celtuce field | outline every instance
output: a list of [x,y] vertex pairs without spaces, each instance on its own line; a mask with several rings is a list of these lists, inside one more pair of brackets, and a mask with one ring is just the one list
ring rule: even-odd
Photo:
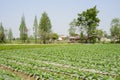
[[[7,67],[17,72],[22,72],[26,74],[31,77],[33,77],[37,80],[120,80],[120,45],[118,44],[56,44],[52,45],[54,44],[50,45],[1,45],[0,48],[0,66],[3,67]],[[21,78],[19,76],[6,70],[1,70],[1,67],[0,69],[0,80],[12,80],[10,79],[6,79],[4,78],[9,78],[9,75],[11,76],[12,75],[13,80],[17,80],[15,79],[22,80],[22,76]],[[4,75],[7,75],[8,77],[4,77]]]
[[8,71],[2,70],[0,70],[0,80],[21,80],[21,78],[14,74]]

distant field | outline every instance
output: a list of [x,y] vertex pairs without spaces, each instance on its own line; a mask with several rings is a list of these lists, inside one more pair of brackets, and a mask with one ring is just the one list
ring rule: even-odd
[[[6,67],[11,68],[11,69],[16,71],[17,72],[22,72],[26,74],[31,77],[33,77],[38,80],[44,79],[51,80],[120,80],[120,45],[118,44],[64,44],[58,45],[60,44],[52,45],[54,44],[50,45],[0,45],[0,66],[2,67]],[[6,70],[6,75],[7,73],[7,68]],[[1,77],[3,75],[1,74],[0,74]]]

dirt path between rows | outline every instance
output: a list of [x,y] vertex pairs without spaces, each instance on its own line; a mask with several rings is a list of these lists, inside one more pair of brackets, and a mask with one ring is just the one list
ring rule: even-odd
[[76,67],[68,65],[56,63],[55,62],[43,61],[38,60],[28,59],[30,61],[41,63],[53,65],[58,67],[65,68],[70,68],[76,70],[82,71],[85,72],[96,73],[97,74],[109,76],[115,77],[119,76],[117,74],[113,74],[106,72],[99,71],[94,69],[88,69]]
[[0,65],[0,69],[8,71],[13,73],[20,77],[24,80],[36,80],[35,77],[29,75],[24,73],[25,72],[17,71],[13,70],[15,69],[9,68],[6,66]]
[[[102,72],[102,71],[99,71],[94,69],[85,69],[85,68],[74,67],[75,66],[65,65],[65,64],[59,64],[59,63],[55,63],[55,62],[49,62],[49,61],[41,61],[42,60],[24,59],[32,62],[37,62],[37,63],[44,63],[44,64],[49,64],[58,67],[58,68],[61,67],[61,68],[70,68],[75,70],[78,70],[78,71],[89,72],[91,73],[99,74],[99,75],[106,75],[106,76],[110,76],[114,78],[120,75],[109,73],[108,72]],[[27,64],[23,62],[22,64],[21,62],[17,62],[13,60],[10,60],[10,62],[13,62],[17,64],[25,65],[26,66],[27,65],[27,66],[31,64]],[[45,69],[40,68],[40,70],[43,70],[44,71],[45,70],[45,71],[51,71],[51,72],[55,72],[55,71],[49,70],[45,68]],[[61,73],[61,74],[65,74],[65,73]],[[37,66],[34,66],[34,67],[37,67]],[[57,73],[57,72],[56,73]],[[67,74],[67,73],[66,74]]]

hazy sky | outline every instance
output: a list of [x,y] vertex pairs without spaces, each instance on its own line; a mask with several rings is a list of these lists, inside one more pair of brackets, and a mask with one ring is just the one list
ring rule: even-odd
[[82,12],[83,11],[87,9],[95,6],[96,5],[98,10],[100,11],[98,15],[101,21],[99,27],[99,28],[104,30],[108,32],[109,32],[110,24],[111,20],[114,18],[120,18],[120,0],[0,0],[0,22],[2,22],[4,27],[7,28],[12,28],[12,29],[14,36],[15,37],[19,37],[19,27],[21,20],[22,15],[24,14],[25,18],[26,24],[29,30],[29,34],[33,34],[32,33],[34,18],[35,14],[37,16],[38,22],[38,24],[41,16],[41,15],[44,11],[47,12],[48,15],[51,20],[52,26],[52,30],[57,33],[60,34],[68,35],[68,33],[69,23],[75,18],[77,18],[77,14]]

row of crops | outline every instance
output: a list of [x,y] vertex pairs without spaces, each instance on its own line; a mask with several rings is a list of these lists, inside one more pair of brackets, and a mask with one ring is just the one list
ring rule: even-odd
[[114,45],[108,44],[110,45],[94,44],[96,45],[88,44],[69,44],[67,45],[28,45],[23,47],[23,45],[17,45],[7,46],[7,45],[0,47],[2,48],[0,52],[0,64],[8,67],[13,69],[17,71],[21,71],[27,74],[35,77],[39,80],[39,79],[58,80],[114,80],[118,79],[119,80],[120,72],[120,45]]
[[18,76],[8,71],[0,69],[0,80],[20,80],[22,79]]

